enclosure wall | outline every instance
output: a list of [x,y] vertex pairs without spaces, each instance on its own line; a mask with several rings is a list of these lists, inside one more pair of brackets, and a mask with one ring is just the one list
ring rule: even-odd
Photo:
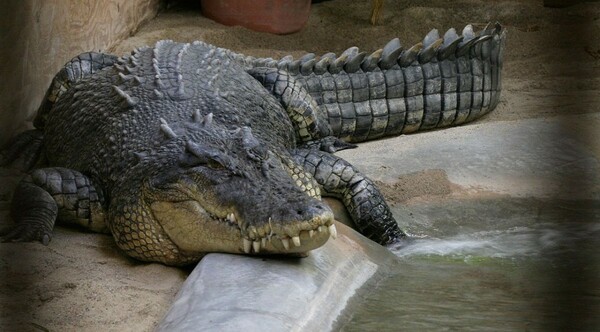
[[0,98],[0,145],[4,144],[26,121],[33,118],[51,80],[64,63],[79,53],[87,51],[109,51],[116,42],[130,35],[143,22],[156,16],[163,0],[80,0],[76,1],[58,0],[7,0],[0,5]]

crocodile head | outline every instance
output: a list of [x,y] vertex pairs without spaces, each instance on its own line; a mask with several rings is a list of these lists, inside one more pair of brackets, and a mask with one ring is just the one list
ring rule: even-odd
[[[293,162],[286,149],[274,150],[254,135],[249,127],[225,128],[213,122],[210,114],[199,123],[171,124],[162,123],[161,127],[168,141],[150,155],[143,157],[145,179],[140,196],[141,202],[135,203],[145,206],[146,224],[154,224],[160,231],[162,238],[168,238],[179,252],[191,255],[210,252],[285,254],[304,253],[323,245],[329,237],[336,234],[332,211],[320,199],[319,188],[311,176]],[[157,164],[162,166],[159,171],[153,167]]]

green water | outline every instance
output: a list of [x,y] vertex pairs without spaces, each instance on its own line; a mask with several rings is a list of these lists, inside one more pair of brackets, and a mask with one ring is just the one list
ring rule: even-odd
[[415,236],[408,244],[391,250],[398,256],[398,263],[376,282],[361,291],[339,320],[339,330],[347,331],[600,331],[600,204],[596,202],[545,201],[506,198],[507,199],[449,200],[433,203],[423,203],[393,208],[396,216],[405,223],[404,227]]

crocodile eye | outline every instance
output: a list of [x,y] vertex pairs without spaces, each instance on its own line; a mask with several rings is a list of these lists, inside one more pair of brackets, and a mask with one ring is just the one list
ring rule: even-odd
[[212,155],[199,156],[190,153],[186,153],[179,161],[180,166],[192,168],[193,167],[202,166],[207,167],[218,170],[227,169],[226,164],[219,156],[210,156]]
[[221,162],[218,160],[214,158],[209,158],[206,164],[209,167],[213,169],[219,169],[217,170],[226,169],[225,165]]
[[203,166],[218,170],[227,169],[227,158],[220,151],[208,147],[202,146],[190,141],[188,141],[184,155],[180,160],[180,165],[190,167]]

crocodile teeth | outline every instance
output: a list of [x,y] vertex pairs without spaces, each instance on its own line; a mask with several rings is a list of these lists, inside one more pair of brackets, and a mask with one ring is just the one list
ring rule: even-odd
[[227,220],[232,223],[236,223],[236,218],[234,214],[235,213],[231,213],[227,215]]
[[254,241],[252,242],[252,246],[253,248],[255,253],[259,253],[260,251],[261,245],[260,241]]
[[326,230],[325,226],[319,226],[318,229],[319,232],[324,232]]
[[337,238],[337,230],[334,224],[332,224],[328,226],[328,229],[330,233],[332,238],[335,239]]
[[289,239],[285,238],[286,239],[281,239],[283,245],[286,250],[289,250],[290,246]]
[[256,227],[252,226],[249,229],[249,234],[252,239],[255,239],[257,236],[258,235]]
[[272,219],[273,218],[269,217],[268,222],[269,230],[269,234],[267,236],[269,237],[269,241],[270,240],[274,233],[273,232],[272,223],[271,225],[272,221]]
[[311,239],[314,235],[314,230],[309,230],[309,236]]
[[292,239],[294,246],[298,247],[302,244],[301,243],[299,236],[296,236],[292,237]]
[[243,240],[243,248],[245,253],[250,253],[251,249],[252,243],[251,241],[245,238]]
[[263,248],[266,247],[267,243],[267,239],[268,238],[265,237],[261,238],[261,245]]

